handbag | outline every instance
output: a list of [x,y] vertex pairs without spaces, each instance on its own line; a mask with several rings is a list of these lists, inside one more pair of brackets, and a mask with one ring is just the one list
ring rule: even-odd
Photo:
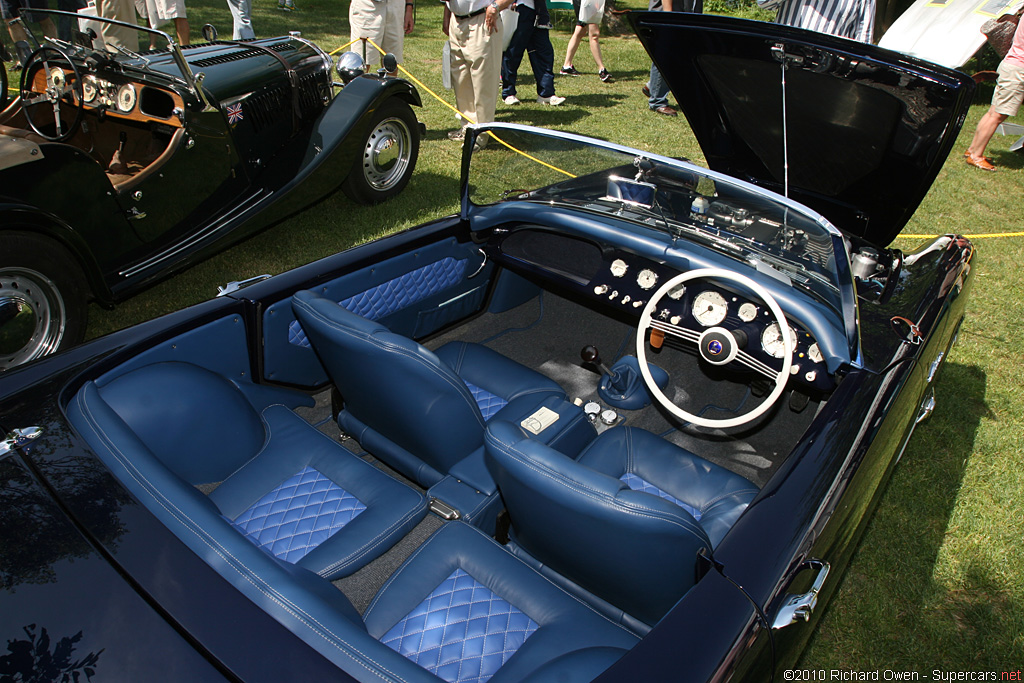
[[502,28],[502,51],[507,50],[518,25],[518,20],[519,16],[513,5],[500,12],[500,16]]
[[1007,54],[1012,44],[1020,20],[1021,12],[1003,15],[999,17],[987,20],[980,29],[996,53],[1002,58]]
[[581,0],[578,21],[584,24],[599,24],[602,22],[605,6],[605,0]]

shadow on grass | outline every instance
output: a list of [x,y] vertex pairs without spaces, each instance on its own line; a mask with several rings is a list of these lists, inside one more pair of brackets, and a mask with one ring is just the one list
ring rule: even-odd
[[[809,668],[867,670],[893,668],[931,672],[934,668],[971,670],[1017,668],[1024,652],[1019,637],[1024,604],[998,577],[1001,567],[985,565],[984,553],[947,549],[944,557],[943,547],[955,524],[954,514],[982,419],[993,418],[986,401],[987,377],[982,367],[946,364],[935,384],[937,408],[930,420],[918,427],[892,478],[845,577],[800,665]],[[941,580],[942,566],[953,552],[952,563],[961,571],[959,584]]]

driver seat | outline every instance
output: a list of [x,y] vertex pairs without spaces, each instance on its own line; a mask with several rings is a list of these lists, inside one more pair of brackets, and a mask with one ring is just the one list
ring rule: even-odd
[[518,425],[502,421],[488,424],[484,458],[505,503],[515,544],[538,562],[646,625],[654,625],[700,578],[699,552],[713,550],[759,490],[749,481],[642,429],[619,427],[605,431],[574,460],[529,437]]
[[428,489],[442,479],[460,462],[472,457],[482,472],[484,428],[490,419],[523,420],[550,398],[565,401],[565,393],[555,381],[479,344],[453,341],[432,352],[410,339],[390,331],[387,327],[358,315],[335,302],[306,290],[294,294],[291,308],[345,403],[337,418],[340,428],[360,443],[369,452]]

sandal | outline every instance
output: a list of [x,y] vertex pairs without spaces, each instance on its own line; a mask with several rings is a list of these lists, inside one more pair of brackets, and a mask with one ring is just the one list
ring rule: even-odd
[[987,171],[996,171],[996,166],[988,159],[983,157],[979,158],[976,158],[969,154],[966,154],[964,158],[968,164],[977,168]]

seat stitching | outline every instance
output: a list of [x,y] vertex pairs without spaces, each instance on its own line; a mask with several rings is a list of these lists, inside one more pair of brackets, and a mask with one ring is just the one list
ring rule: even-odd
[[326,577],[327,573],[351,564],[356,560],[361,558],[366,555],[369,551],[382,543],[384,539],[415,515],[421,511],[418,505],[410,510],[402,517],[377,534],[354,553],[347,558],[339,561],[317,572],[320,575]]
[[[283,595],[253,569],[237,558],[224,546],[205,531],[199,524],[167,497],[142,473],[105,432],[80,393],[76,398],[77,404],[87,418],[88,425],[93,432],[104,443],[111,453],[126,470],[129,476],[145,488],[146,492],[163,508],[174,517],[199,540],[224,559],[235,572],[268,598],[309,628],[337,650],[347,656],[353,663],[363,667],[370,673],[380,676],[382,672],[373,670],[369,663],[400,681],[407,680],[391,671],[383,663],[365,655],[345,639],[320,622],[314,617]],[[333,636],[334,642],[326,636]],[[245,573],[239,567],[245,568]]]
[[[516,450],[514,446],[498,442],[499,447],[503,448],[507,454],[542,476],[563,484],[568,487],[598,502],[608,503],[630,514],[637,516],[661,520],[679,527],[694,536],[703,543],[704,539],[682,519],[673,519],[660,511],[641,509],[602,492],[596,490],[552,470],[543,465],[532,462],[526,454],[520,451]],[[698,525],[698,529],[703,533],[703,528]]]
[[379,348],[394,351],[412,360],[441,379],[450,386],[454,387],[461,397],[473,408],[482,430],[485,426],[478,408],[464,385],[460,387],[453,379],[418,355],[389,342],[378,339],[373,335],[345,328],[327,318],[302,302],[298,302],[303,308],[308,308],[311,314],[328,326],[342,334],[361,339]]

